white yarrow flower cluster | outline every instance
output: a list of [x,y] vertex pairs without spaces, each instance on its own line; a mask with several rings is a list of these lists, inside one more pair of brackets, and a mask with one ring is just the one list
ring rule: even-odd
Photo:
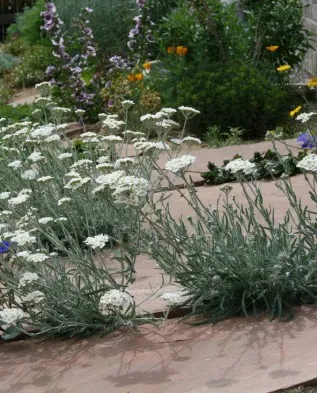
[[1,192],[0,195],[0,200],[4,200],[9,198],[10,196],[10,192]]
[[195,108],[183,106],[180,106],[178,109],[181,111],[185,118],[189,118],[194,116],[201,113],[200,112],[200,111],[195,109]]
[[132,205],[138,205],[143,198],[147,195],[148,191],[149,184],[148,180],[134,176],[124,176],[119,178],[118,182],[112,186],[114,190],[113,194],[117,203]]
[[96,180],[97,183],[102,185],[95,188],[92,192],[93,194],[103,190],[108,186],[110,186],[118,182],[119,178],[125,175],[125,172],[123,171],[117,171],[104,175],[99,176]]
[[36,263],[43,262],[49,259],[49,256],[48,256],[43,253],[35,253],[27,256],[26,259],[29,262]]
[[72,158],[74,156],[70,153],[62,153],[60,154],[56,157],[60,160],[63,160],[68,158]]
[[19,285],[18,286],[19,288],[27,286],[29,284],[31,284],[39,279],[39,277],[37,273],[29,272],[24,272],[22,276],[19,281]]
[[12,169],[16,170],[22,167],[22,162],[20,160],[16,160],[12,162],[7,165],[9,167],[14,168]]
[[40,218],[38,221],[40,224],[45,225],[50,222],[53,222],[54,221],[53,217],[42,217],[44,218]]
[[18,195],[17,197],[12,198],[8,200],[8,204],[11,205],[18,205],[23,203],[27,201],[30,197],[31,190],[27,190],[21,190]]
[[317,113],[315,112],[304,113],[306,112],[302,113],[296,117],[296,120],[301,121],[303,123],[304,123],[310,120],[310,119],[313,115],[317,115]]
[[36,237],[31,235],[29,232],[21,230],[19,230],[15,232],[11,238],[11,241],[16,243],[20,246],[23,246],[27,244],[32,244],[36,242]]
[[94,249],[100,248],[99,249],[105,248],[104,247],[107,242],[109,242],[109,236],[105,235],[97,235],[93,237],[87,237],[87,238],[84,242],[85,244]]
[[189,155],[184,155],[184,156],[177,158],[171,160],[166,163],[165,168],[170,171],[174,173],[178,173],[185,170],[196,161],[196,157]]
[[42,183],[55,179],[51,176],[44,176],[39,178],[38,177],[37,182]]
[[36,169],[29,169],[31,170],[27,170],[21,174],[21,178],[25,179],[26,180],[32,180],[37,179],[35,178],[39,175],[39,171]]
[[317,155],[315,154],[310,154],[302,159],[302,160],[298,162],[297,167],[306,171],[315,172],[317,171]]
[[59,207],[60,206],[64,204],[64,203],[71,202],[72,200],[72,199],[68,197],[64,197],[64,198],[59,199],[57,203]]
[[181,304],[183,300],[181,295],[176,293],[168,292],[161,294],[161,298],[167,302],[169,306],[176,306]]
[[23,302],[25,303],[38,304],[42,302],[45,298],[45,294],[41,291],[37,290],[30,293],[23,297],[22,298]]
[[256,164],[249,161],[239,158],[229,162],[225,167],[225,170],[229,171],[234,174],[240,173],[244,173],[246,175],[252,175],[256,174]]
[[23,319],[24,315],[23,311],[20,309],[15,309],[17,308],[11,309],[6,308],[0,311],[0,321],[1,321],[6,325],[14,325],[18,322]]
[[36,151],[34,152],[30,155],[28,156],[28,160],[30,160],[34,163],[42,160],[45,160],[45,157],[41,155],[43,154],[40,152],[36,152]]
[[127,293],[116,289],[112,289],[107,292],[100,298],[100,302],[99,303],[101,311],[106,314],[112,312],[121,312],[125,313],[134,303],[133,298]]

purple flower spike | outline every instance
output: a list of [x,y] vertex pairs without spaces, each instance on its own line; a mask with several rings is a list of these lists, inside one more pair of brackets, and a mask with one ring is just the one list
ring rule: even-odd
[[315,147],[316,147],[316,142],[314,138],[312,137],[308,131],[307,131],[303,133],[298,136],[297,141],[301,143],[301,146],[302,148],[311,149]]

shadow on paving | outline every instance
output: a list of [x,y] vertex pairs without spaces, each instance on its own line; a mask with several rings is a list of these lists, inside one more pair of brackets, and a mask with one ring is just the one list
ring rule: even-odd
[[66,392],[87,393],[93,392],[98,393],[221,393],[266,393],[298,384],[316,377],[317,363],[315,344],[315,334],[317,326],[316,306],[298,308],[295,319],[287,323],[275,321],[271,323],[265,318],[235,318],[213,325],[193,326],[174,320],[167,321],[158,328],[150,325],[143,325],[138,332],[122,330],[105,338],[93,337],[89,339],[69,340],[25,341],[1,345],[0,393],[62,393]]

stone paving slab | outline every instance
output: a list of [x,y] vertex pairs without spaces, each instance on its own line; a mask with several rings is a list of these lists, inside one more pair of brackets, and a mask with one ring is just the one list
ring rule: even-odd
[[315,378],[317,366],[316,347],[317,311],[316,306],[297,308],[295,319],[287,323],[251,318],[236,318],[213,325],[205,325],[197,327],[189,326],[177,320],[166,321],[159,329],[150,325],[140,327],[139,333],[123,331],[104,338],[94,337],[86,340],[23,341],[1,345],[0,389],[1,393],[171,393],[267,393]]

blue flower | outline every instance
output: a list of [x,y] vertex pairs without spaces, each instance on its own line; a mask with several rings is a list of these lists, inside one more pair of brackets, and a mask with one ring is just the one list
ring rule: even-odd
[[311,149],[315,147],[316,146],[316,142],[314,138],[312,137],[308,131],[307,131],[303,133],[298,136],[297,141],[301,143],[301,147],[303,148],[307,148]]
[[10,250],[10,248],[12,245],[13,244],[7,241],[3,241],[1,242],[0,243],[0,254],[9,252]]

